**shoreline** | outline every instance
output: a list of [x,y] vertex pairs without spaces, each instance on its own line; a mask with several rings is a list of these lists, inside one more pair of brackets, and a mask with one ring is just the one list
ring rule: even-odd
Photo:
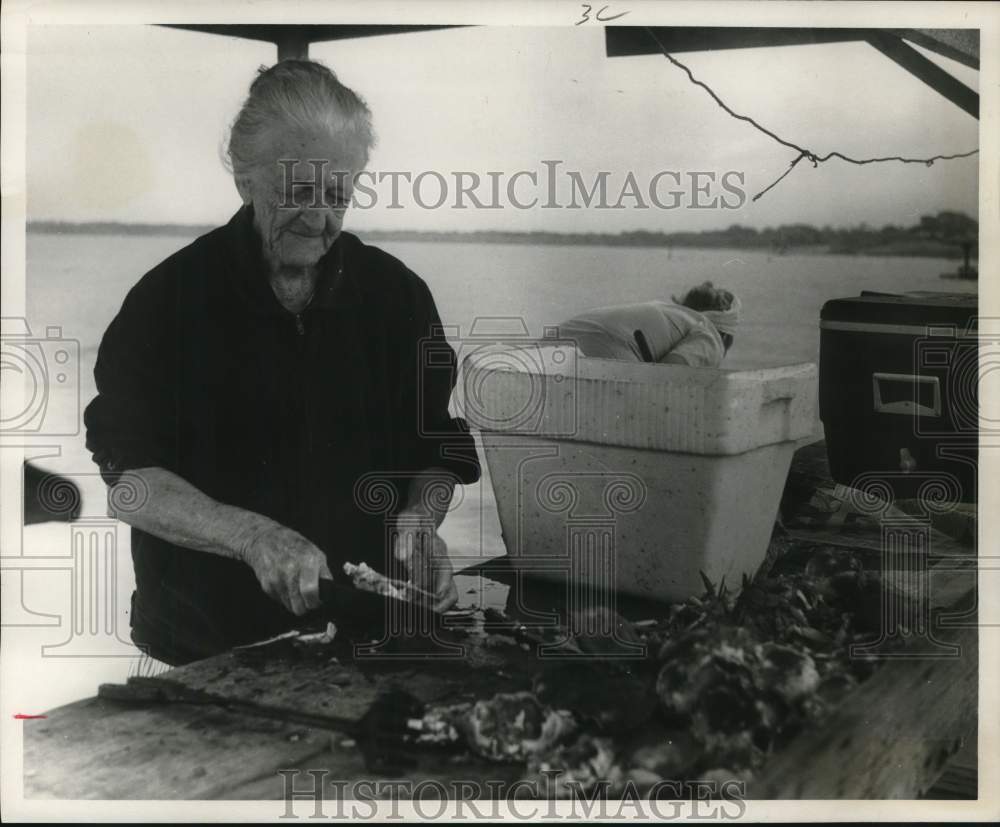
[[[613,248],[638,248],[668,250],[702,250],[763,253],[778,257],[788,255],[835,255],[855,257],[876,257],[933,258],[961,262],[962,254],[957,246],[924,239],[891,242],[887,244],[868,247],[841,248],[824,244],[790,244],[779,247],[763,244],[722,243],[684,233],[685,238],[672,238],[665,234],[642,231],[623,232],[618,234],[582,233],[484,231],[452,232],[402,230],[350,230],[367,242],[411,242],[465,244],[508,244],[554,246],[589,246]],[[30,221],[25,232],[36,235],[91,235],[195,238],[216,228],[211,225],[143,224],[128,224],[116,222],[94,222],[80,223],[45,221]]]

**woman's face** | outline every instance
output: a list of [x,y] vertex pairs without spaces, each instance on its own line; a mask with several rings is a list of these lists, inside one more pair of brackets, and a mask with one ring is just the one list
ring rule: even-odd
[[356,138],[348,134],[311,133],[304,135],[287,134],[276,136],[269,156],[274,159],[237,184],[244,201],[253,205],[255,226],[262,240],[265,257],[274,269],[300,269],[314,266],[331,247],[341,230],[345,213],[353,192],[353,180],[365,165],[365,150]]

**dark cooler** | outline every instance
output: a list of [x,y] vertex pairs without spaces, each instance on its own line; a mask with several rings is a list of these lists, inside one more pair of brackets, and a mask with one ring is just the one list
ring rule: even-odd
[[823,422],[830,468],[834,481],[851,486],[862,474],[875,475],[900,498],[934,495],[922,487],[935,479],[943,482],[948,498],[972,503],[977,499],[978,421],[978,357],[977,296],[973,294],[913,293],[900,295],[863,292],[860,296],[827,301],[821,310],[820,387],[820,415]]

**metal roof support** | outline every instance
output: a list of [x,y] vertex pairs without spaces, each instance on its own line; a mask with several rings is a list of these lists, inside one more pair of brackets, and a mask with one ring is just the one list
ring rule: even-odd
[[289,27],[289,31],[276,35],[277,57],[278,61],[289,59],[308,59],[310,42],[304,31],[296,27]]
[[975,29],[936,30],[922,29],[817,29],[795,28],[659,27],[654,28],[659,43],[655,42],[644,27],[610,26],[605,28],[606,52],[609,57],[654,54],[661,54],[661,45],[670,53],[860,41],[868,43],[972,116],[978,118],[979,104],[978,94],[904,42],[902,38],[975,69],[979,69],[979,31]]
[[884,32],[873,30],[866,39],[870,44],[899,65],[975,118],[979,119],[979,98],[978,94],[922,55],[898,37]]
[[980,70],[979,54],[980,48],[979,29],[892,29],[888,32],[929,50],[956,61],[970,68]]
[[310,43],[412,32],[428,31],[456,27],[437,25],[353,25],[289,24],[156,24],[166,27],[274,43],[277,48],[277,59],[306,59],[309,55]]
[[[783,46],[824,44],[864,40],[868,31],[860,29],[784,28],[710,27],[659,27],[607,26],[605,32],[607,57],[618,57],[661,53],[661,46],[671,53],[675,53]],[[649,34],[650,30],[655,33],[656,41]]]

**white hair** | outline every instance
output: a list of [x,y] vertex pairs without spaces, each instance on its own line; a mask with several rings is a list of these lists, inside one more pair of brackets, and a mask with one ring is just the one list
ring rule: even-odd
[[250,87],[249,94],[231,127],[226,152],[227,166],[236,177],[246,175],[263,163],[274,160],[268,156],[275,129],[309,132],[324,128],[332,134],[347,132],[355,135],[364,151],[365,162],[375,142],[370,110],[362,98],[339,81],[333,71],[316,60],[281,60],[270,68],[262,67]]

